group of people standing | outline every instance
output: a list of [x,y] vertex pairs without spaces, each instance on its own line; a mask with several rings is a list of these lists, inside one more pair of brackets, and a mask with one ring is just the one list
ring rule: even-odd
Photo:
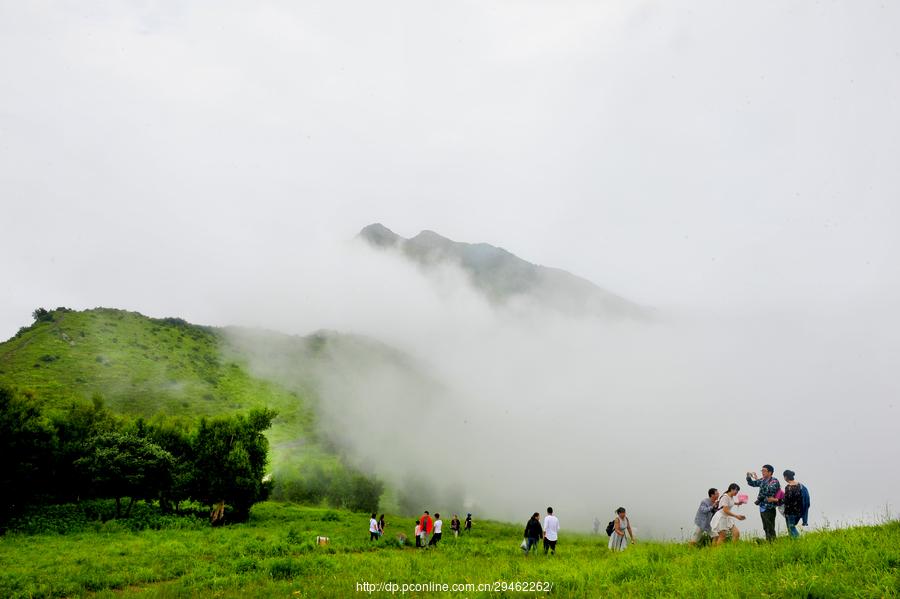
[[[530,554],[543,538],[544,553],[555,554],[560,526],[558,517],[554,513],[552,507],[548,507],[542,525],[539,512],[534,512],[526,524],[521,548],[526,555]],[[629,537],[632,544],[636,542],[631,525],[624,507],[619,507],[616,511],[614,520],[610,522],[607,528],[609,538],[608,549],[616,551],[623,551],[629,545]],[[595,518],[594,525],[595,534],[599,531],[599,520]]]
[[554,515],[552,506],[548,508],[542,524],[539,512],[534,512],[526,524],[524,534],[524,538],[521,547],[524,553],[528,556],[536,548],[541,540],[543,540],[544,554],[548,553],[555,554],[560,526],[558,517]]
[[[755,472],[746,472],[747,485],[760,489],[755,503],[759,508],[766,539],[770,542],[776,538],[776,516],[779,511],[783,514],[790,537],[799,537],[798,525],[808,526],[810,499],[808,488],[795,479],[795,472],[788,469],[783,472],[784,487],[774,475],[774,466],[767,464],[762,467],[760,476]],[[692,545],[709,538],[714,545],[721,545],[730,536],[733,542],[739,540],[740,534],[737,523],[746,520],[746,516],[736,510],[750,501],[746,494],[740,494],[740,485],[731,482],[723,494],[716,488],[709,488],[707,497],[701,501],[694,519],[696,527],[691,539]],[[521,547],[525,555],[530,555],[543,540],[544,554],[555,554],[561,525],[552,507],[548,507],[542,522],[540,512],[534,512],[526,523]],[[625,507],[619,507],[606,529],[609,538],[608,549],[621,552],[636,542]],[[441,540],[443,523],[439,513],[435,513],[433,518],[427,509],[415,523],[416,547],[436,546]],[[370,522],[370,540],[378,540],[384,533],[385,525],[384,513],[378,518],[372,512]],[[472,527],[472,514],[468,513],[463,525],[455,513],[450,523],[450,529],[457,538],[461,531],[470,532]],[[599,532],[600,520],[594,518],[594,534]]]
[[[807,527],[810,504],[809,490],[795,478],[795,472],[788,469],[783,472],[785,483],[783,489],[779,480],[774,477],[774,467],[768,463],[762,467],[760,476],[755,472],[747,472],[746,481],[748,485],[760,489],[754,505],[758,505],[766,540],[771,541],[776,538],[776,518],[779,511],[783,513],[789,534],[793,539],[799,536],[797,525],[801,523]],[[710,538],[716,546],[723,543],[730,534],[733,543],[741,537],[736,523],[746,520],[746,516],[734,510],[749,501],[747,494],[739,494],[740,486],[736,483],[731,483],[723,495],[715,488],[709,489],[707,498],[702,500],[695,516],[696,527],[691,542],[696,543],[705,538]]]
[[370,533],[370,540],[378,540],[384,533],[385,525],[385,515],[381,514],[380,518],[376,518],[376,514],[372,512],[370,519],[369,531]]
[[[421,547],[436,546],[440,541],[442,537],[442,529],[443,523],[439,513],[435,513],[433,519],[430,514],[426,509],[420,518],[416,520],[414,533],[416,540],[416,547]],[[451,531],[455,538],[459,536],[462,525],[457,514],[454,514],[450,524]],[[468,513],[465,520],[464,529],[467,532],[471,531],[472,523],[472,514]]]

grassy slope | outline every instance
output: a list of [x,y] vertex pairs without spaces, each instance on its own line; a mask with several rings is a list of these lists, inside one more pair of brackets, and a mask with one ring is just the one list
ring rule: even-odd
[[225,340],[220,330],[169,320],[152,319],[133,312],[101,308],[79,312],[54,312],[55,321],[38,323],[20,335],[0,345],[0,383],[34,391],[37,398],[51,409],[61,409],[73,402],[85,402],[98,393],[114,412],[135,416],[152,417],[159,414],[193,419],[231,413],[264,406],[276,409],[279,415],[268,435],[273,447],[273,467],[278,468],[281,462],[316,459],[327,463],[335,459],[316,444],[311,408],[306,398],[248,374],[248,369],[238,358],[226,359]]
[[[6,536],[0,539],[0,595],[9,596],[185,597],[190,596],[243,597],[307,596],[342,597],[356,594],[356,581],[409,583],[437,582],[548,581],[554,584],[554,595],[570,597],[617,596],[699,596],[728,595],[738,597],[879,597],[900,595],[900,523],[810,534],[795,542],[784,538],[770,546],[749,541],[716,549],[698,549],[676,544],[641,543],[618,555],[605,550],[606,537],[562,534],[558,555],[523,557],[517,546],[522,532],[519,526],[478,521],[472,535],[458,540],[446,537],[437,550],[420,551],[367,542],[367,515],[272,503],[256,505],[250,523],[216,529],[162,530],[134,533],[116,530],[114,522],[98,526],[99,531],[69,535]],[[413,520],[388,516],[388,538],[412,530]],[[311,542],[319,534],[332,538],[329,547],[317,547]]]

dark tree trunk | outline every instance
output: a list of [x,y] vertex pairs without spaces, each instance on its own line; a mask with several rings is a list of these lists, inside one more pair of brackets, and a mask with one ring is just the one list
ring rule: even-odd
[[119,518],[121,514],[121,502],[120,497],[117,496],[115,499],[116,511],[116,518]]
[[135,502],[135,498],[131,497],[130,499],[129,497],[129,502],[127,507],[126,510],[126,517],[130,516],[132,508]]

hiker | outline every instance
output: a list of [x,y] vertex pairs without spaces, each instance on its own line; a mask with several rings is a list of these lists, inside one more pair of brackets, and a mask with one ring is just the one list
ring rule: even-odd
[[786,482],[784,489],[784,494],[781,502],[788,532],[791,538],[796,538],[800,536],[797,525],[802,520],[803,527],[808,525],[808,515],[810,504],[809,492],[806,487],[799,482],[795,480],[795,472],[788,469],[783,472],[783,476]]
[[383,514],[382,513],[379,519],[379,535],[381,536],[384,534],[385,530],[386,523],[385,522],[385,515]]
[[558,538],[559,524],[559,520],[553,513],[553,507],[547,507],[547,515],[544,520],[543,525],[544,550],[545,556],[549,550],[554,556]]
[[455,538],[459,536],[460,528],[460,521],[457,514],[454,514],[450,524],[453,534]]
[[690,544],[695,545],[705,538],[709,538],[713,536],[710,522],[718,508],[717,504],[720,496],[719,491],[715,488],[708,489],[708,497],[701,501],[696,514],[694,522],[696,526]]
[[718,546],[724,542],[728,533],[731,532],[732,542],[737,542],[739,539],[739,531],[735,522],[745,520],[746,516],[734,513],[732,510],[735,506],[742,504],[739,502],[735,502],[734,498],[741,488],[735,483],[731,483],[728,487],[726,493],[719,498],[718,503],[718,509],[712,517],[710,524],[712,534],[715,535],[714,545]]
[[628,545],[628,540],[626,537],[626,530],[631,540],[631,544],[635,543],[633,532],[624,507],[619,507],[616,511],[616,517],[613,523],[613,528],[609,540],[608,549],[615,551],[624,551]]
[[378,540],[380,535],[379,533],[378,522],[376,518],[376,513],[371,513],[369,533],[370,531],[370,541],[374,540]]
[[417,519],[414,524],[416,524],[414,533],[416,540],[416,547],[418,548],[422,546],[422,530],[421,521]]
[[593,521],[593,534],[597,535],[599,532],[600,527],[601,523],[599,518],[595,516],[594,520]]
[[430,546],[436,546],[441,539],[442,535],[442,521],[439,513],[435,513],[434,517],[433,528],[433,534],[429,543]]
[[433,521],[430,515],[429,511],[426,510],[421,518],[422,528],[421,536],[422,538],[422,546],[425,547],[428,545],[428,538],[431,533],[433,529]]
[[529,555],[534,548],[535,550],[543,534],[543,529],[540,520],[540,513],[535,511],[526,524],[524,532],[524,544],[522,548],[525,555]]
[[465,521],[465,526],[464,530],[467,532],[471,532],[472,524],[472,514],[468,513],[466,518]]
[[762,478],[759,478],[755,472],[747,472],[746,482],[752,487],[759,487],[759,493],[755,503],[759,508],[767,541],[773,541],[776,537],[775,525],[777,504],[779,500],[776,497],[780,489],[779,480],[773,477],[774,467],[769,464],[762,466]]

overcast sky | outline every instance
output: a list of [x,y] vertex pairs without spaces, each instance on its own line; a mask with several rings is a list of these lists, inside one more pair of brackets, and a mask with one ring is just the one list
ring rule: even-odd
[[651,305],[772,308],[816,305],[837,312],[900,305],[900,168],[900,4],[892,2],[339,2],[0,2],[0,275],[0,338],[29,323],[34,306],[115,306],[220,325],[214,281],[240,283],[243,275],[290,257],[302,260],[311,243],[344,239],[377,220],[407,237],[427,227],[455,239],[498,244],[531,261],[566,268],[623,295]]

